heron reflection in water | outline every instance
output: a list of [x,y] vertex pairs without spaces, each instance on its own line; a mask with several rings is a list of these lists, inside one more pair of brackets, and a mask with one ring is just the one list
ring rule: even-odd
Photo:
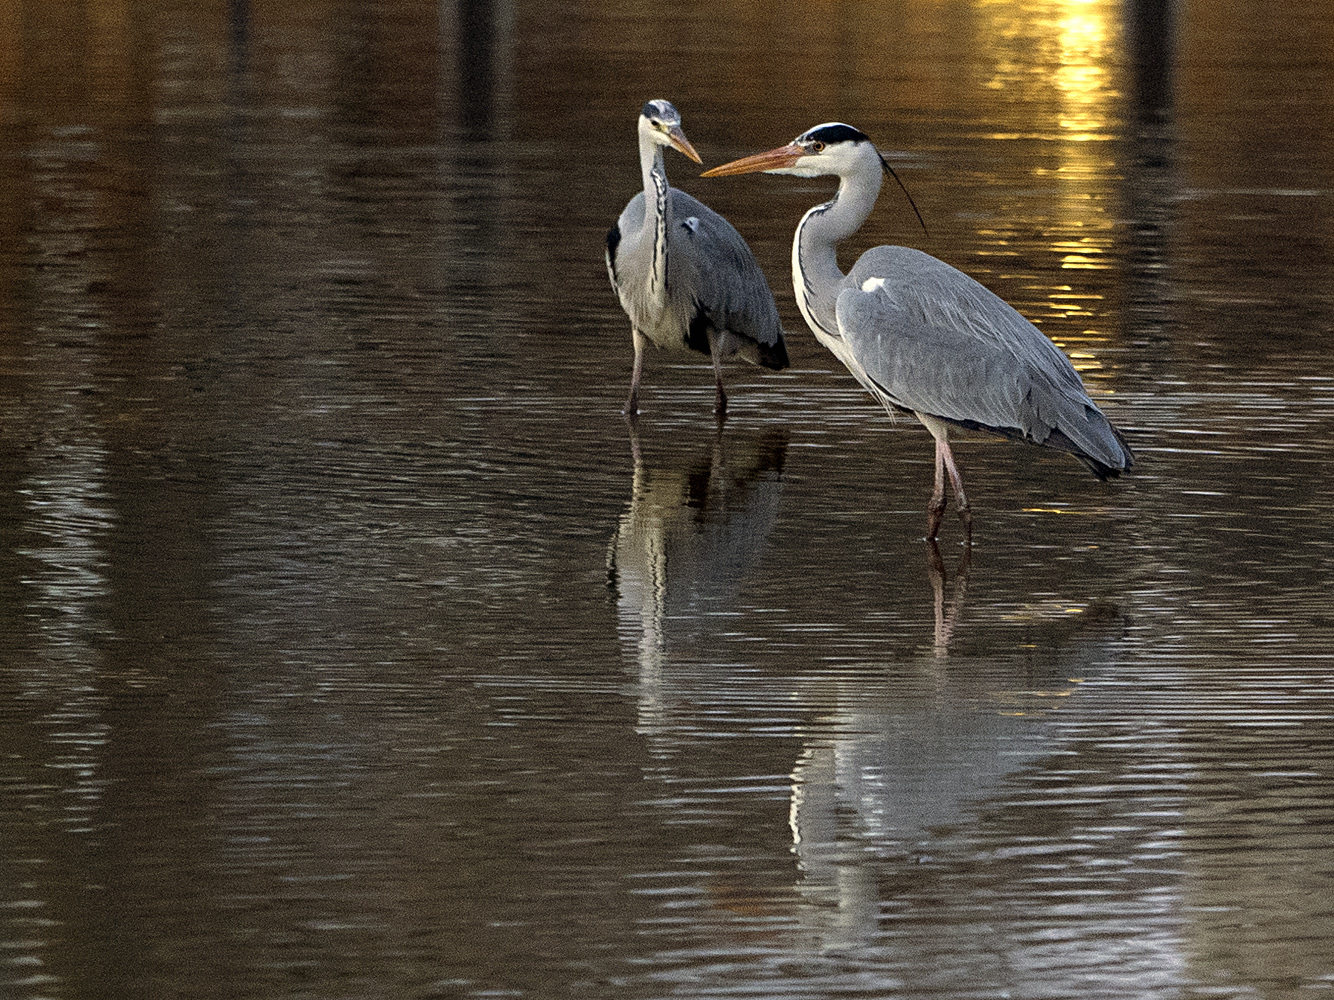
[[632,426],[631,439],[634,470],[631,500],[610,543],[607,562],[608,582],[615,592],[622,636],[634,644],[640,683],[641,722],[650,728],[663,714],[673,683],[665,674],[668,647],[686,653],[696,641],[712,639],[736,611],[738,592],[762,558],[778,515],[788,435],[782,428],[755,435],[714,433],[706,445],[686,454],[672,453],[676,461],[648,461],[638,433]]
[[797,887],[805,902],[799,919],[823,949],[855,947],[882,936],[886,890],[899,879],[926,879],[922,867],[939,853],[954,854],[953,830],[976,827],[975,814],[1021,770],[1060,745],[1053,721],[1078,712],[1080,683],[1106,673],[1120,660],[1126,623],[1117,607],[1096,602],[1073,608],[1052,602],[1017,608],[1006,624],[1021,629],[1029,647],[1046,653],[997,655],[976,649],[947,658],[935,655],[913,664],[888,665],[879,679],[861,671],[818,695],[832,704],[819,718],[819,736],[807,739],[791,773],[789,820],[800,876]]

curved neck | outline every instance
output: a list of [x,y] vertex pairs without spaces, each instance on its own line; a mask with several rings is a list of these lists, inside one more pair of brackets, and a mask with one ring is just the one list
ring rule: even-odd
[[639,149],[645,201],[645,230],[652,230],[644,234],[652,239],[652,253],[648,283],[649,294],[656,302],[665,303],[667,288],[667,203],[669,187],[665,171],[663,147],[653,141],[641,127],[639,138]]
[[857,231],[871,212],[881,187],[882,175],[877,156],[875,163],[841,175],[838,190],[831,200],[809,210],[798,225],[793,241],[792,260],[794,292],[804,317],[818,337],[822,332],[837,337],[836,302],[845,275],[838,266],[836,245]]

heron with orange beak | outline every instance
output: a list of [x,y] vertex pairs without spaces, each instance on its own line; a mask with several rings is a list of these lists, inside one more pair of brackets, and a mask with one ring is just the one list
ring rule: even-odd
[[838,266],[837,245],[855,233],[872,212],[885,173],[897,177],[866,134],[844,123],[827,123],[812,128],[784,146],[709,169],[704,177],[760,172],[807,177],[833,175],[840,180],[833,198],[808,210],[797,225],[792,248],[793,286],[799,310],[815,335],[890,413],[912,413],[931,433],[935,442],[935,486],[928,508],[927,538],[936,540],[946,505],[947,477],[967,536],[971,538],[971,509],[949,444],[952,429],[981,430],[1071,453],[1102,480],[1132,468],[1134,457],[1127,443],[1090,398],[1077,371],[1059,348],[1013,308],[965,273],[916,249],[882,245],[865,252],[846,275]]

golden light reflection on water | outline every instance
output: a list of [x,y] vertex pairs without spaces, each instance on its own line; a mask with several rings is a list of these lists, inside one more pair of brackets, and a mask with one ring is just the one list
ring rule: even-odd
[[1107,21],[1105,0],[1064,0],[1066,12],[1059,22],[1061,67],[1052,81],[1065,101],[1059,125],[1067,134],[1067,140],[1079,141],[1106,139],[1106,99],[1113,95],[1107,84],[1107,70],[1103,64],[1107,58]]
[[1110,221],[1094,196],[1093,183],[1108,174],[1111,164],[1095,143],[1114,138],[1108,122],[1110,105],[1117,95],[1109,83],[1107,65],[1110,57],[1108,0],[1063,0],[1064,14],[1059,20],[1060,68],[1052,81],[1060,97],[1061,163],[1056,175],[1062,191],[1060,221],[1073,229],[1095,229],[1099,232],[1053,243],[1065,269],[1106,269],[1105,251],[1110,247]]
[[[1113,54],[1109,41],[1111,6],[1108,0],[1063,0],[1064,14],[1059,23],[1061,67],[1054,81],[1061,100],[1060,126],[1063,138],[1060,147],[1061,165],[1057,172],[1061,193],[1059,209],[1063,228],[1083,234],[1054,242],[1053,249],[1061,255],[1061,268],[1068,270],[1102,270],[1109,267],[1106,252],[1112,245],[1111,222],[1096,196],[1097,179],[1107,177],[1115,169],[1100,143],[1115,137],[1108,116],[1117,93],[1110,81],[1107,67]],[[1096,328],[1097,314],[1093,308],[1102,296],[1090,293],[1079,294],[1067,286],[1049,293],[1052,309],[1065,312],[1067,318],[1082,318],[1089,324],[1078,339],[1085,344],[1106,341],[1106,333]],[[1102,368],[1097,355],[1086,350],[1071,350],[1067,344],[1067,352],[1080,374]]]
[[[979,0],[980,29],[994,60],[984,85],[1002,96],[1010,111],[987,137],[994,140],[1036,143],[1030,175],[1039,186],[1054,188],[1055,196],[1036,209],[1034,221],[1047,235],[1047,246],[1064,271],[1081,272],[1107,270],[1113,241],[1113,221],[1106,208],[1109,180],[1115,175],[1116,165],[1107,145],[1118,133],[1114,110],[1120,96],[1115,71],[1119,56],[1118,7],[1110,0],[1033,0],[1023,3]],[[1070,282],[1039,290],[1050,318],[1062,320],[1061,343],[1097,344],[1108,338],[1097,326],[1103,300],[1088,282],[1072,273]],[[1075,352],[1075,365],[1082,371],[1101,367],[1093,353]],[[1077,334],[1069,333],[1071,323],[1082,321],[1086,328]]]

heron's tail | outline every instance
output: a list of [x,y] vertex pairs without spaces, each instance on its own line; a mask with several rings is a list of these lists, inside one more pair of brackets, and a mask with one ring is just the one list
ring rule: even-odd
[[1132,450],[1119,430],[1103,417],[1100,422],[1097,454],[1075,442],[1059,429],[1053,430],[1044,444],[1071,453],[1098,478],[1105,481],[1133,468],[1135,458]]
[[757,360],[760,365],[766,368],[777,371],[789,366],[789,358],[784,340],[781,335],[775,344],[758,344]]
[[729,331],[723,335],[723,339],[719,349],[723,358],[737,357],[750,363],[775,371],[785,369],[789,364],[789,358],[785,343],[780,329],[774,343],[765,343],[748,334],[742,334]]

